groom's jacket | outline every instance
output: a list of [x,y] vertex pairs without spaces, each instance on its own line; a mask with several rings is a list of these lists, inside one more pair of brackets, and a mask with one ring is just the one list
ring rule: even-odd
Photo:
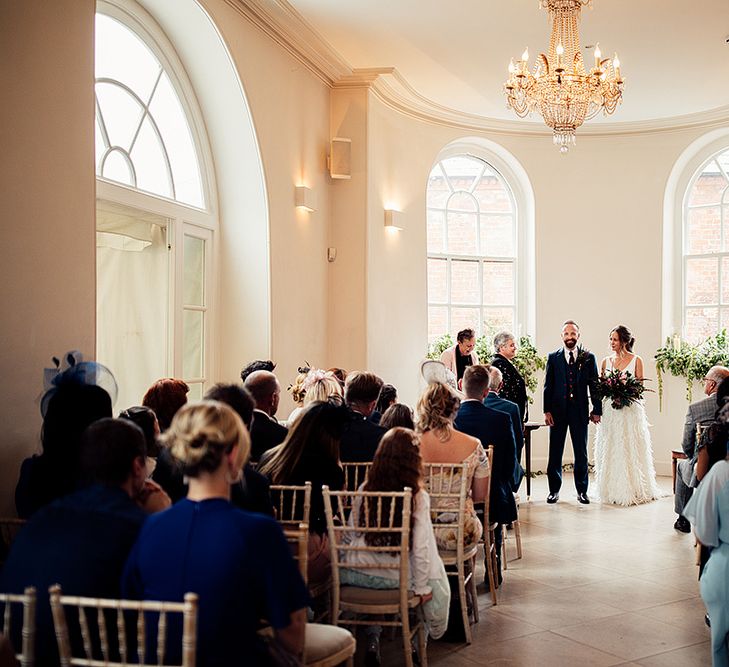
[[573,371],[575,375],[575,381],[571,399],[568,394],[568,364],[564,354],[564,348],[560,349],[549,354],[547,362],[543,398],[543,412],[548,412],[558,419],[565,416],[567,412],[568,403],[572,401],[576,402],[580,414],[587,421],[591,412],[597,415],[602,415],[602,406],[594,387],[598,377],[597,363],[593,354],[579,348],[575,348],[576,359]]

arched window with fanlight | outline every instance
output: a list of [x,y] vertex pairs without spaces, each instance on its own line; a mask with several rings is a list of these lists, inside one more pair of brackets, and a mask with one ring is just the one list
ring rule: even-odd
[[504,329],[517,333],[520,329],[518,318],[518,277],[517,264],[518,230],[517,209],[512,189],[500,172],[486,160],[470,154],[457,154],[441,158],[431,169],[427,186],[427,229],[428,337],[430,342],[446,333],[454,334],[463,328],[473,328],[478,336],[483,335],[490,337]]
[[190,387],[190,398],[201,398],[210,379],[213,238],[217,229],[216,200],[208,147],[194,93],[173,48],[160,28],[142,8],[130,2],[103,1],[97,4],[95,58],[97,218],[97,359],[111,368],[120,386],[118,409],[140,403],[145,390],[158,378],[173,376],[185,380]]
[[690,180],[683,202],[683,301],[682,333],[685,339],[693,345],[729,327],[729,148],[725,148],[706,159]]

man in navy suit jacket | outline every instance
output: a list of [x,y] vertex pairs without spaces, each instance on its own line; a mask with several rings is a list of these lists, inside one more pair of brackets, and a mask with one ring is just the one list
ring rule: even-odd
[[509,524],[517,518],[517,511],[512,487],[514,476],[514,466],[516,462],[514,435],[509,415],[485,406],[482,402],[489,389],[489,366],[474,365],[467,368],[464,374],[462,385],[466,398],[462,401],[454,423],[455,429],[479,439],[485,449],[492,444],[494,448],[490,493],[490,515],[486,520],[500,524],[495,531],[496,553],[501,554],[501,524]]
[[[596,360],[593,354],[577,346],[580,334],[579,328],[574,321],[568,320],[563,324],[562,335],[564,346],[548,356],[544,387],[543,406],[546,424],[550,427],[549,444],[549,457],[547,469],[550,493],[547,498],[548,504],[557,502],[562,481],[562,459],[566,435],[569,430],[574,452],[574,479],[579,503],[587,504],[591,501],[587,498],[588,478],[587,440],[589,422],[599,423],[603,405],[593,389],[598,376]],[[588,401],[588,389],[592,406],[591,410]]]
[[484,406],[506,413],[510,417],[516,445],[515,454],[514,471],[513,490],[516,491],[520,484],[524,475],[524,471],[520,463],[521,454],[524,443],[523,428],[520,409],[517,404],[501,397],[498,394],[503,383],[503,378],[501,370],[491,365],[489,373],[490,378],[489,391],[483,402]]

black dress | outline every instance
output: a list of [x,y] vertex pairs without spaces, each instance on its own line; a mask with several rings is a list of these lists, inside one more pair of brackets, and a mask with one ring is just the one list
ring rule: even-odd
[[503,386],[499,394],[500,397],[516,403],[519,408],[522,422],[526,422],[528,418],[528,397],[524,380],[512,363],[502,355],[497,353],[492,360],[492,365],[500,370],[503,376]]

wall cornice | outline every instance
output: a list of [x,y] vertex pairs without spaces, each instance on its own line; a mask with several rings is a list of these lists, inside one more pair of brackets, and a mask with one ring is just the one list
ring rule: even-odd
[[[501,135],[551,136],[551,131],[542,123],[529,120],[502,120],[465,112],[443,105],[420,94],[395,67],[386,67],[353,69],[341,56],[287,0],[224,0],[234,9],[296,58],[321,80],[333,89],[369,89],[384,104],[390,108],[422,122],[470,131]],[[648,120],[604,123],[587,123],[578,129],[578,136],[600,137],[605,136],[648,134],[697,128],[710,129],[729,126],[729,104],[715,109],[685,115]]]

